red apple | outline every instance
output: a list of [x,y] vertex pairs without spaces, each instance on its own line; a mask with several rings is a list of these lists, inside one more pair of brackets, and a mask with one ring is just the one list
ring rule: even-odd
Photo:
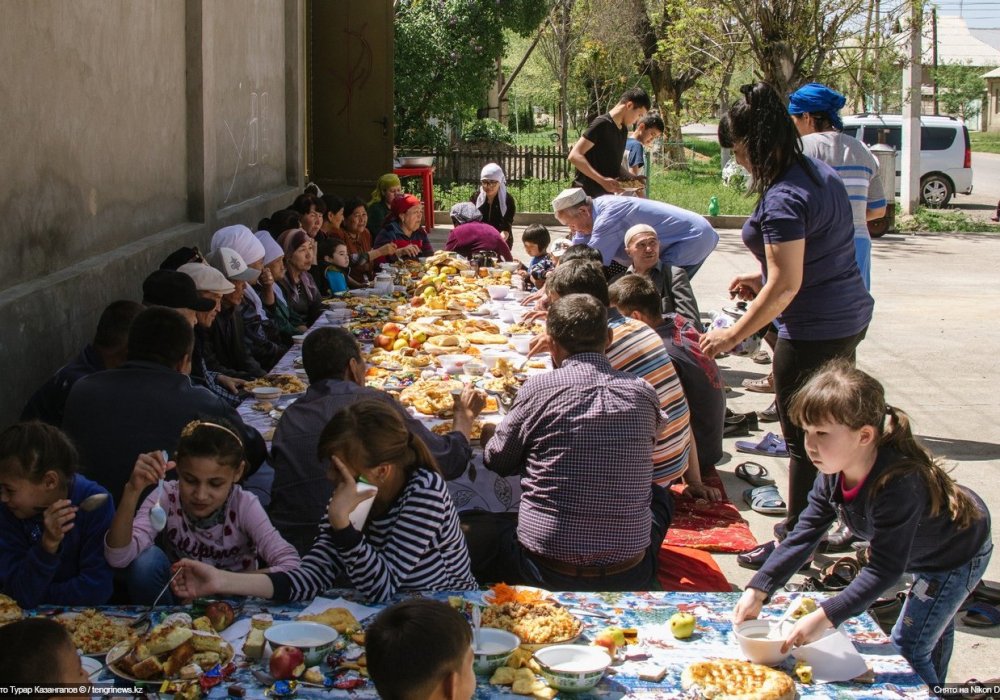
[[426,303],[426,299],[421,296],[413,296],[410,301],[411,306],[416,307],[422,306]]
[[395,338],[382,334],[378,334],[375,338],[375,346],[386,349],[391,349]]
[[230,604],[224,601],[217,601],[209,604],[205,610],[205,616],[209,618],[215,631],[219,632],[225,629],[231,625],[235,618],[235,612]]
[[411,339],[409,343],[409,347],[414,349],[418,349],[422,347],[423,343],[423,342],[415,339]]
[[305,664],[304,653],[298,647],[284,646],[279,646],[272,654],[269,665],[270,673],[275,680],[289,680],[301,676],[305,671]]
[[397,324],[392,322],[389,322],[383,325],[382,334],[395,338],[401,331],[402,327]]

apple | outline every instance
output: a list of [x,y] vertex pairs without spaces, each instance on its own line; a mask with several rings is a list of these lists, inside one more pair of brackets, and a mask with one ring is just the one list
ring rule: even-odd
[[672,615],[670,619],[670,626],[671,632],[676,639],[686,639],[692,636],[695,627],[696,619],[692,614],[684,612],[679,612]]
[[423,342],[415,339],[411,339],[409,343],[409,347],[415,349],[419,349],[423,346]]
[[398,338],[393,342],[392,349],[397,350],[408,347],[408,343],[406,339]]
[[624,646],[626,642],[623,630],[618,627],[608,627],[598,633],[594,640],[594,644],[600,646],[605,647],[610,656],[614,657],[619,646]]
[[426,301],[425,297],[417,296],[413,296],[410,301],[411,306],[416,307],[422,306]]
[[402,329],[397,323],[389,322],[383,325],[382,334],[390,336],[394,338],[399,334]]
[[427,334],[422,331],[415,331],[411,336],[411,340],[414,340],[420,343],[426,342],[427,338]]
[[378,334],[375,338],[374,344],[378,347],[383,348],[388,350],[392,347],[394,340],[392,337],[382,334]]
[[218,632],[222,631],[232,624],[235,618],[235,612],[231,605],[224,601],[215,601],[206,606],[205,615],[211,622],[213,629]]
[[276,680],[289,680],[301,676],[305,670],[305,660],[303,651],[297,647],[285,646],[279,646],[271,655],[269,666],[271,676]]

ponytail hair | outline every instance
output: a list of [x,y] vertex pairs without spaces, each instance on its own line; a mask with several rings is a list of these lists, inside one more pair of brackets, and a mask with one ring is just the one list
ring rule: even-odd
[[808,160],[803,154],[801,141],[796,128],[787,111],[787,106],[775,89],[766,83],[744,84],[740,89],[743,98],[733,105],[720,121],[718,132],[720,145],[725,148],[731,148],[739,141],[746,149],[753,181],[750,191],[762,196],[794,162],[800,163],[810,178],[818,184]]
[[397,411],[388,404],[380,400],[369,399],[354,403],[335,414],[324,428],[319,438],[318,457],[321,461],[326,461],[336,454],[347,462],[365,469],[370,469],[384,463],[392,464],[404,470],[409,476],[422,467],[440,473],[436,460],[422,439],[410,431]]
[[79,459],[77,451],[70,439],[58,428],[39,421],[28,421],[11,425],[0,432],[0,474],[8,474],[16,478],[23,478],[35,484],[41,483],[47,471],[54,471],[63,485],[67,484],[78,470]]
[[884,389],[880,382],[843,359],[835,359],[826,364],[808,380],[792,399],[789,417],[797,425],[816,425],[826,422],[841,424],[855,431],[869,425],[876,430],[879,447],[889,447],[903,457],[883,472],[872,485],[872,494],[877,494],[891,479],[916,471],[925,482],[930,500],[930,515],[936,516],[946,509],[951,519],[959,529],[965,529],[982,516],[972,499],[962,491],[937,458],[918,441],[912,431],[908,415],[903,411],[886,403]]

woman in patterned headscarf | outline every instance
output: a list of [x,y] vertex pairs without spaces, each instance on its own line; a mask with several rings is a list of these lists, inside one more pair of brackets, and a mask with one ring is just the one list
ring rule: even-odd
[[377,182],[376,188],[372,191],[371,198],[367,205],[368,229],[373,236],[378,234],[391,211],[391,205],[393,200],[402,194],[401,182],[398,176],[392,173],[388,173],[381,176]]
[[512,225],[516,209],[514,199],[507,191],[504,172],[500,166],[495,163],[489,163],[482,169],[480,179],[480,189],[469,198],[479,209],[482,214],[482,221],[493,226],[500,232],[509,247],[512,243]]

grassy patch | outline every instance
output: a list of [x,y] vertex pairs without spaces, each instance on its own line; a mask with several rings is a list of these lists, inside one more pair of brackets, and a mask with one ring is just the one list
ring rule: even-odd
[[[753,210],[754,200],[723,185],[715,167],[708,166],[691,166],[685,169],[654,169],[651,178],[651,198],[706,215],[710,199],[713,195],[719,198],[721,214],[747,215]],[[551,212],[551,200],[563,189],[572,185],[570,181],[556,182],[537,180],[526,180],[519,183],[508,183],[508,189],[521,212]],[[448,210],[456,202],[467,201],[477,187],[472,184],[441,184],[435,183],[436,207],[440,210]]]
[[970,132],[972,151],[992,153],[1000,153],[1000,133],[994,132]]
[[1000,224],[976,220],[961,211],[931,209],[920,207],[914,216],[902,216],[897,213],[896,225],[900,232],[940,232],[944,233],[961,232],[989,233],[1000,234]]
[[537,130],[533,132],[523,132],[515,135],[516,146],[542,146],[546,147],[559,145],[555,129],[546,129],[544,130]]

